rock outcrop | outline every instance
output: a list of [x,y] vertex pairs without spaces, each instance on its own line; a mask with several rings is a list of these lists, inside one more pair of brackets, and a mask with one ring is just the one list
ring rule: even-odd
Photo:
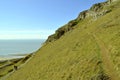
[[110,1],[110,3],[118,0],[108,0],[109,3]]
[[62,36],[67,32],[74,29],[74,26],[79,22],[76,20],[70,20],[72,21],[68,22],[68,24],[67,24],[55,31],[55,34],[49,36],[46,42],[50,42],[54,41],[58,39]]
[[111,5],[109,4],[115,1],[118,1],[116,0],[108,0],[108,1],[100,3],[95,4],[88,10],[84,10],[86,11],[80,12],[80,13],[76,19],[74,20],[69,21],[71,22],[67,22],[69,23],[65,25],[57,30],[56,30],[55,34],[49,36],[46,42],[50,42],[54,41],[58,39],[62,36],[67,32],[74,29],[75,25],[77,25],[78,21],[79,23],[80,21],[85,19],[86,18],[91,17],[89,16],[93,17],[94,21],[95,20],[101,16],[102,16],[112,11],[110,10],[112,9],[107,9],[104,7]]
[[[0,76],[3,77],[1,80],[120,80],[120,28],[120,0],[117,2],[110,4],[106,2],[105,6],[104,4],[98,4],[93,6],[93,8],[80,13],[78,17],[76,19],[69,22],[57,30],[53,35],[49,36],[47,43],[44,44],[40,49],[35,52],[28,62],[25,62],[25,65],[23,65],[17,70],[13,72],[12,71],[13,66],[11,69],[8,65],[7,71],[3,69],[0,70],[1,74]],[[27,57],[25,59],[20,61],[18,65],[22,62],[26,61]],[[4,78],[2,74],[7,74],[9,75],[4,76]],[[8,74],[9,71],[13,73]],[[97,14],[95,19],[94,15]],[[109,10],[111,10],[110,14]],[[8,67],[10,70],[8,71]]]

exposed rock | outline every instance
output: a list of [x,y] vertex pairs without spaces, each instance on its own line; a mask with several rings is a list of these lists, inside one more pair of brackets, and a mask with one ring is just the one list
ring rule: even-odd
[[[54,41],[60,38],[61,36],[64,35],[65,32],[67,32],[67,30],[66,30],[67,28],[66,28],[66,25],[60,28],[58,30],[55,31],[55,34],[49,36],[46,42],[51,42]],[[65,29],[66,28],[66,29]]]
[[67,32],[74,29],[74,26],[79,22],[76,20],[70,20],[72,21],[68,22],[68,24],[67,24],[55,31],[55,34],[49,36],[46,42],[50,42],[54,41],[58,39],[62,36]]
[[97,12],[101,10],[101,8],[102,10],[105,4],[106,6],[106,2],[102,3],[98,3],[93,5],[90,9],[92,11]]
[[66,28],[67,31],[69,31],[75,28],[73,27],[78,24],[78,21],[76,20],[71,20],[68,24]]
[[112,11],[110,10],[101,10],[103,11],[93,13],[93,14],[94,19],[98,19],[97,18],[106,14]]
[[95,20],[99,17],[104,15],[112,11],[109,9],[110,10],[106,9],[103,8],[109,5],[108,2],[110,2],[110,3],[114,1],[118,1],[116,0],[108,0],[108,1],[100,3],[95,4],[88,10],[84,10],[86,11],[80,12],[80,13],[76,19],[74,20],[69,21],[71,22],[67,22],[69,23],[65,25],[57,30],[56,30],[55,34],[49,36],[46,42],[50,42],[54,41],[58,39],[62,36],[67,32],[74,29],[75,25],[77,25],[79,21],[83,20],[88,17],[90,16],[94,18],[92,19],[96,19]]
[[51,42],[56,40],[54,35],[56,35],[54,34],[52,35],[50,35],[46,41],[47,42]]
[[88,15],[89,11],[88,10],[84,10],[86,11],[81,12],[78,17],[77,20],[81,20],[86,18]]
[[109,4],[110,3],[118,0],[108,0]]

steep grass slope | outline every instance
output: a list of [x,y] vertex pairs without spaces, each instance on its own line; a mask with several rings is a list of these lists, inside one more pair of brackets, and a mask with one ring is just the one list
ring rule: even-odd
[[42,48],[38,50],[31,60],[25,65],[21,68],[16,71],[8,77],[7,76],[6,80],[120,80],[120,21],[120,1],[118,0],[118,2],[115,2],[110,5],[107,6],[103,9],[109,9],[112,11],[108,13],[97,18],[97,19],[90,16],[82,20],[78,21],[79,22],[75,25],[73,30],[68,31],[56,40],[48,42],[49,43],[44,44]]
[[2,77],[6,75],[15,71],[15,68],[13,67],[17,66],[18,69],[21,65],[22,65],[29,60],[30,57],[31,59],[32,55],[33,54],[29,54],[29,55],[24,56],[26,57],[20,58],[12,59],[0,61],[0,79],[2,79]]

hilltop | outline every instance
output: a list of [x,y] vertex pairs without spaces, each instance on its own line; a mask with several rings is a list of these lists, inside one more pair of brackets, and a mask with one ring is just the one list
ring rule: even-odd
[[27,63],[25,63],[22,67],[15,71],[11,74],[9,74],[3,79],[8,80],[120,80],[120,28],[120,0],[108,0],[108,1],[100,3],[95,4],[88,10],[86,10],[80,13],[78,17],[74,20],[72,20],[57,30],[56,31],[53,35],[49,36],[48,38],[42,47],[37,51],[32,56]]

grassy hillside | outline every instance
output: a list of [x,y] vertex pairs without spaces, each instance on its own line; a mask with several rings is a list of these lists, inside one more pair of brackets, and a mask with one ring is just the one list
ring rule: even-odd
[[[43,46],[43,47],[38,50],[34,55],[30,61],[28,62],[22,67],[16,71],[12,74],[7,74],[10,76],[6,77],[6,80],[120,80],[120,1],[118,0],[118,1],[104,7],[98,7],[102,9],[100,11],[96,11],[97,15],[97,17],[90,16],[86,17],[83,17],[78,20],[76,18],[77,22],[75,25],[72,25],[73,29],[69,30],[66,31],[66,27],[62,28],[62,32],[61,34],[61,30],[57,32],[49,38],[47,42]],[[101,11],[102,10],[110,10],[110,11],[103,15],[99,15]]]
[[32,54],[28,54],[30,55],[26,55],[25,57],[21,58],[10,59],[6,60],[8,59],[4,60],[0,60],[0,79],[2,79],[2,77],[6,76],[6,75],[11,73],[15,71],[15,66],[17,66],[17,68],[21,67],[21,65],[22,65],[28,60],[29,60],[30,57],[31,59]]

